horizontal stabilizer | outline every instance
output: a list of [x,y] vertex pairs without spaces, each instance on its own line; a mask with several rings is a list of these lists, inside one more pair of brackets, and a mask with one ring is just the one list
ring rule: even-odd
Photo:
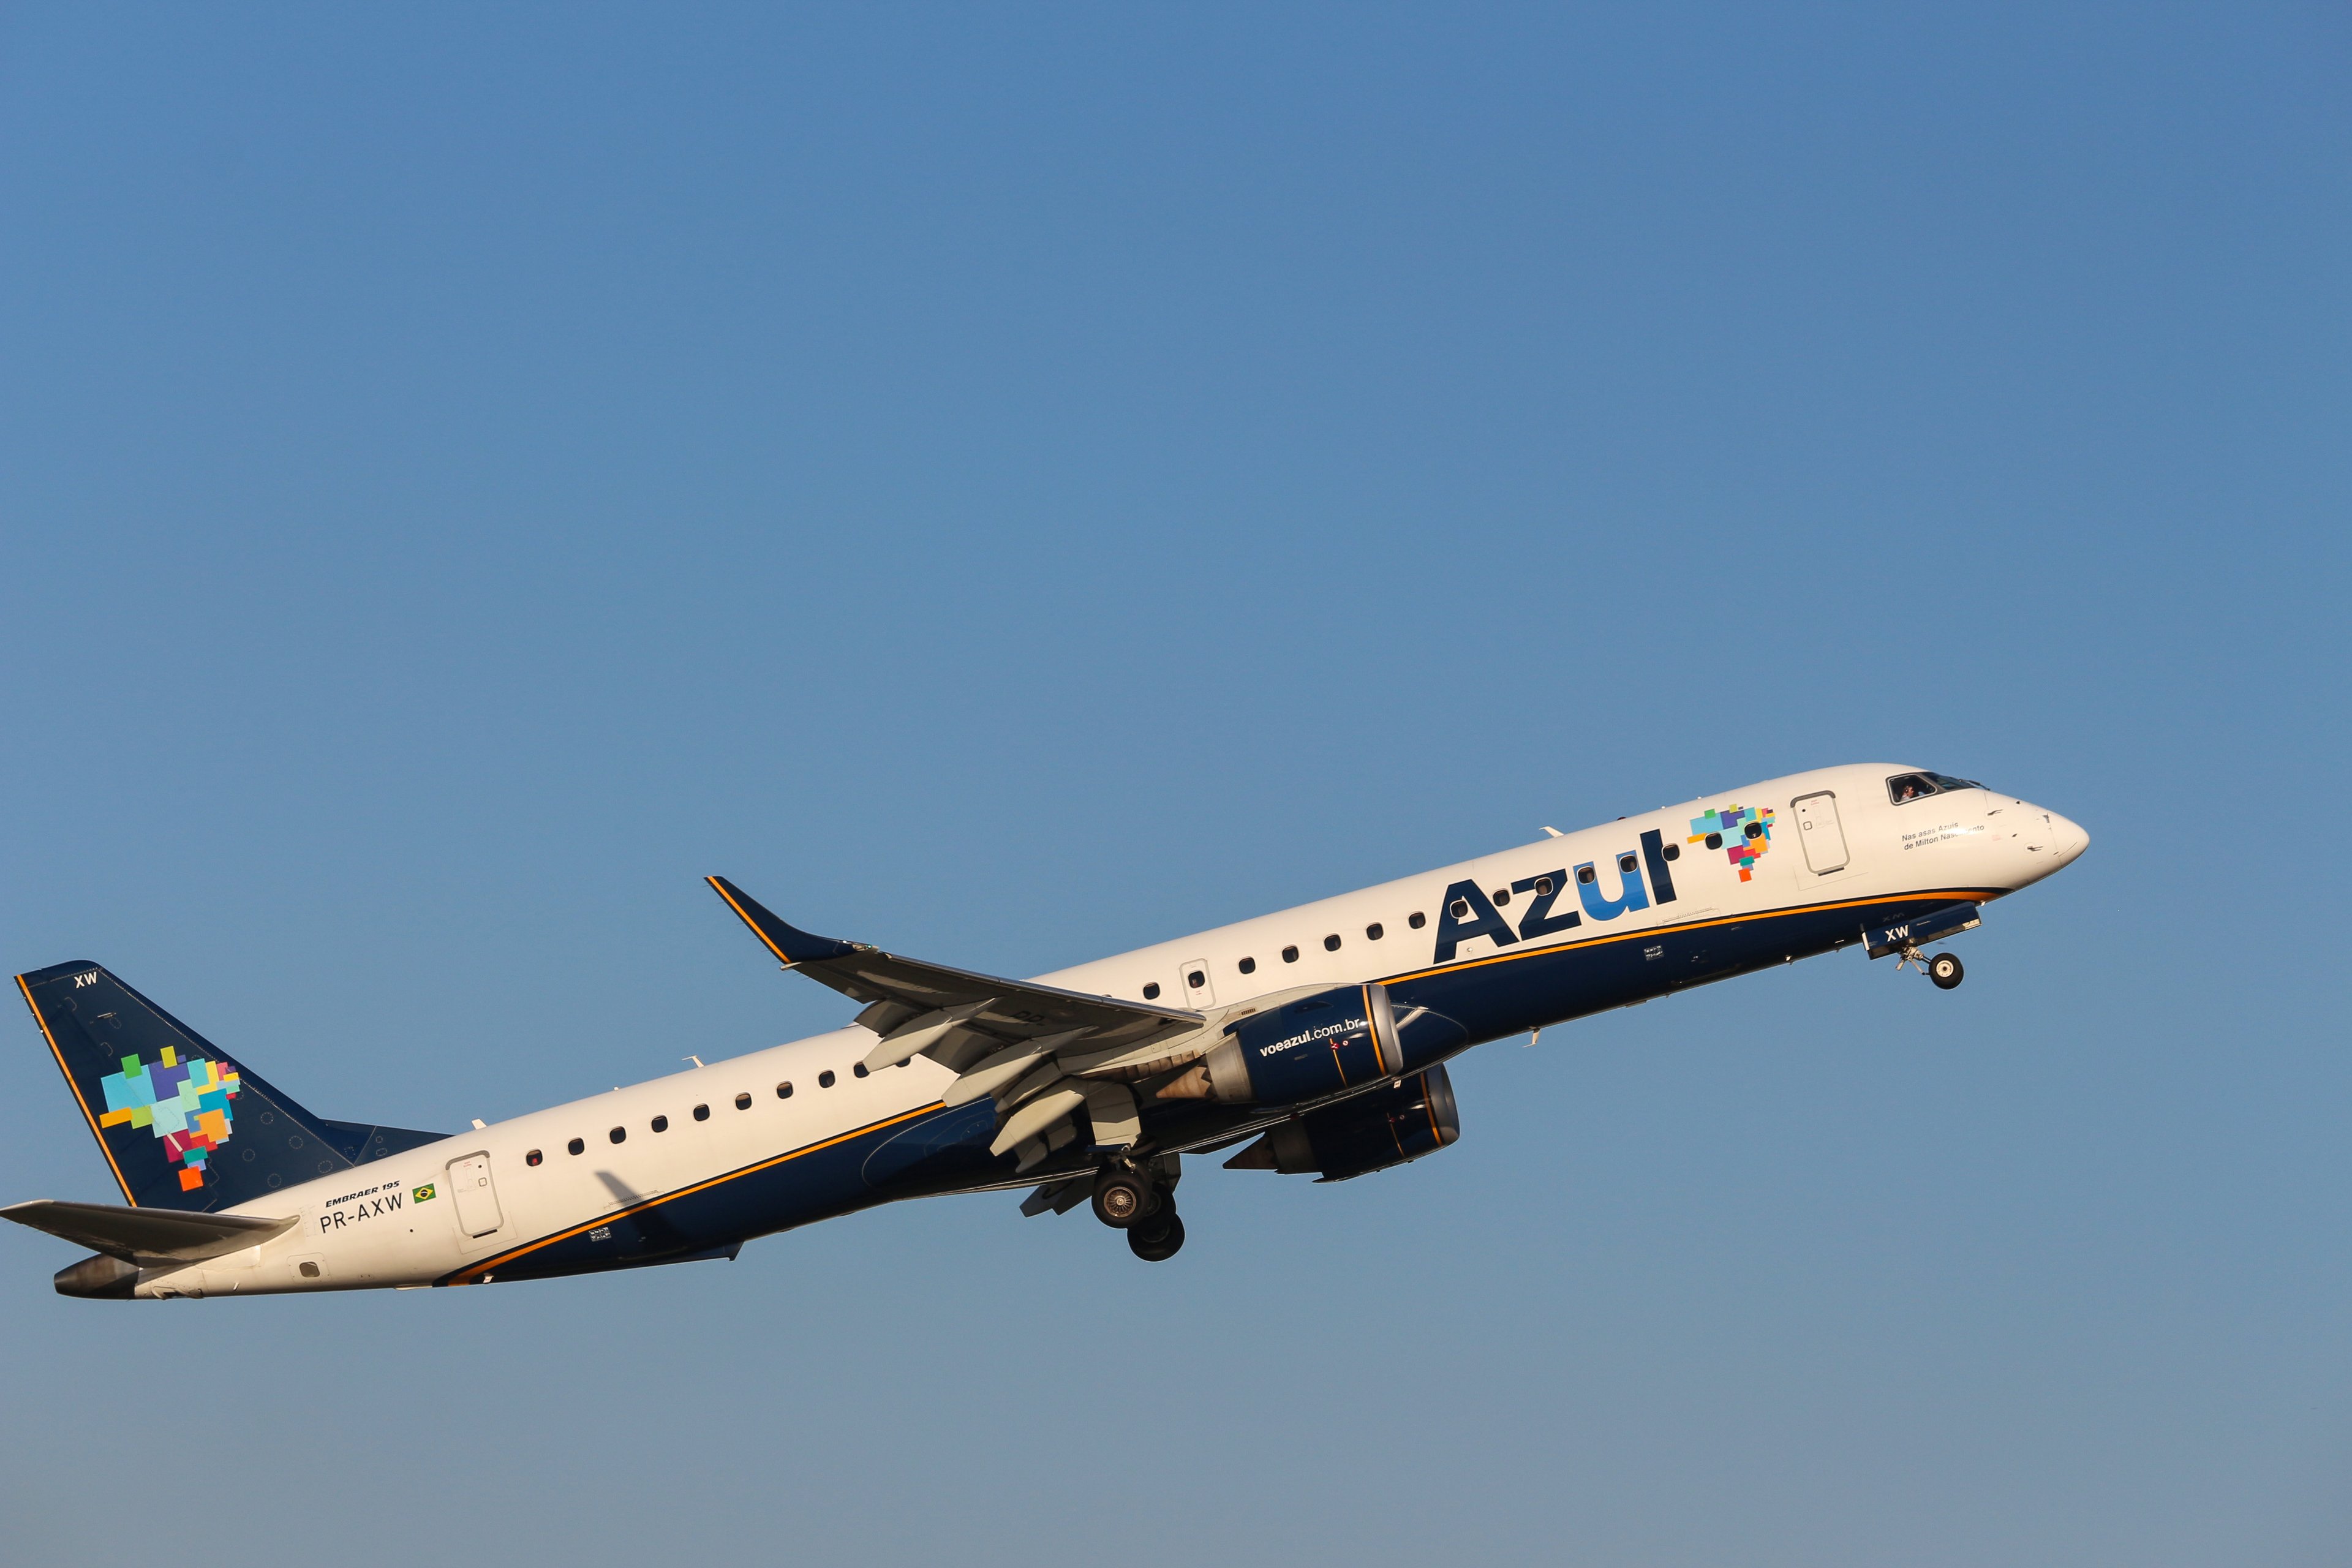
[[193,1262],[259,1245],[292,1227],[299,1216],[272,1218],[41,1200],[0,1208],[1,1216],[112,1257],[134,1262]]

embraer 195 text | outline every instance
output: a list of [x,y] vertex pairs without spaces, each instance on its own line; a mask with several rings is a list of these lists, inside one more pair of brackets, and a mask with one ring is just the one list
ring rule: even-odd
[[2066,817],[1964,779],[1896,765],[1836,767],[1765,783],[1516,848],[1023,982],[970,973],[796,930],[719,877],[710,884],[778,961],[861,1005],[846,1027],[451,1136],[318,1117],[96,963],[72,962],[16,978],[126,1200],[128,1206],[40,1200],[0,1213],[95,1251],[55,1277],[65,1295],[153,1299],[507,1281],[734,1256],[746,1240],[898,1199],[1025,1186],[1024,1215],[1087,1205],[1146,1260],[1171,1258],[1184,1240],[1174,1198],[1182,1158],[1245,1143],[1224,1165],[1342,1180],[1409,1162],[1455,1142],[1460,1127],[1444,1061],[1472,1046],[1851,945],[1919,965],[1937,987],[1959,984],[1960,961],[1925,947],[1978,925],[1981,906],[2051,875],[2084,851],[2088,834]]

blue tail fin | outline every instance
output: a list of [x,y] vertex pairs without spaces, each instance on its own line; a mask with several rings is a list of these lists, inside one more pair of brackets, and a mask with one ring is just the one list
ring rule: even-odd
[[317,1117],[99,965],[71,962],[16,977],[49,1048],[66,1077],[127,1201],[135,1206],[198,1211],[230,1209],[274,1191],[437,1140],[445,1134],[327,1121]]

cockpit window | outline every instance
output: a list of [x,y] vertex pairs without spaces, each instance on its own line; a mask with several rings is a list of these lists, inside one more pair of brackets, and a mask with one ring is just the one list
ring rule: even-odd
[[1977,782],[1931,772],[1902,773],[1888,779],[1887,785],[1891,800],[1897,805],[1950,791],[1986,787]]

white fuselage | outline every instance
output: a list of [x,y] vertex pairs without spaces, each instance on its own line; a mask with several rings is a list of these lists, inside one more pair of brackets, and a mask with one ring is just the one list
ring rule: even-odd
[[[1885,781],[1912,769],[1874,765],[1820,770],[1709,796],[1038,976],[1063,989],[1207,1010],[1302,987],[1419,977],[1559,946],[1624,941],[1670,929],[1800,909],[1864,907],[1928,889],[1994,899],[2050,875],[2081,853],[2088,836],[2064,818],[1996,791],[1970,788],[1896,804]],[[600,1220],[771,1163],[807,1159],[834,1142],[871,1134],[936,1107],[955,1075],[924,1057],[864,1076],[855,1068],[877,1037],[853,1026],[520,1116],[269,1195],[235,1212],[299,1220],[289,1231],[257,1247],[142,1280],[139,1296],[236,1294],[471,1282],[496,1276],[499,1260],[549,1237],[593,1236]],[[1509,942],[1474,934],[1440,963],[1434,948],[1448,890],[1466,882],[1488,890],[1515,925],[1530,895],[1505,901],[1513,883],[1594,865],[1593,907],[1606,908],[1623,884],[1617,866],[1650,830],[1675,847],[1674,900],[1585,920],[1574,929]],[[1708,849],[1692,828],[1706,811],[1737,806],[1774,812],[1769,844],[1741,874],[1726,849]],[[824,1216],[796,1213],[749,1226],[747,1236]],[[834,1202],[833,1214],[883,1199],[871,1196]],[[1841,836],[1843,851],[1807,838]]]

